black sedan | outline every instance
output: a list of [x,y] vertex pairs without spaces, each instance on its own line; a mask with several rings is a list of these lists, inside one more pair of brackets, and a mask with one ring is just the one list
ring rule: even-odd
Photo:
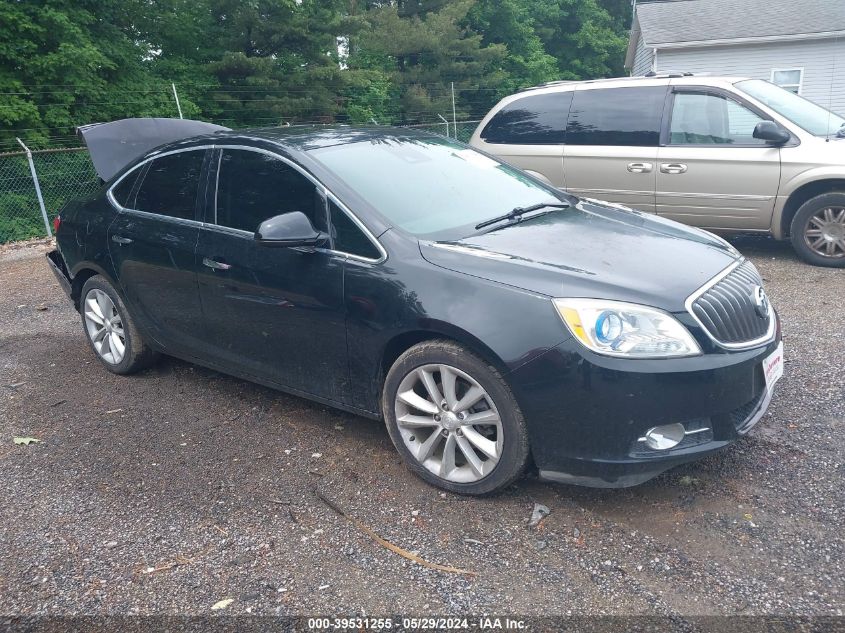
[[[83,329],[94,352],[108,370],[124,375],[143,369],[163,353],[385,422],[394,444],[411,470],[427,481],[453,492],[482,495],[511,483],[533,463],[543,479],[613,488],[640,483],[671,467],[721,449],[748,431],[763,416],[783,367],[779,322],[753,265],[717,236],[626,208],[573,197],[466,145],[439,136],[393,128],[286,128],[236,132],[171,123],[163,137],[137,121],[98,125],[88,140],[94,162],[107,182],[99,193],[64,207],[56,221],[58,250],[48,254],[53,268],[81,315]],[[173,142],[148,149],[163,138]]]

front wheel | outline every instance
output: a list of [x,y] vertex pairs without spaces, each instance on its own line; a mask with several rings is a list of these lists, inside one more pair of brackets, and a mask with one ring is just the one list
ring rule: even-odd
[[94,275],[86,281],[81,292],[80,312],[85,333],[91,347],[104,366],[110,371],[117,374],[130,374],[149,366],[158,356],[143,340],[122,300],[110,283],[102,275]]
[[791,240],[796,253],[806,262],[817,266],[836,267],[845,267],[845,193],[829,193],[814,197],[803,204],[798,210],[791,224]]
[[478,495],[494,492],[508,485],[522,474],[528,461],[529,453],[527,432],[521,411],[507,384],[496,369],[471,352],[450,341],[427,341],[412,347],[399,357],[388,372],[382,398],[382,410],[392,441],[410,469],[427,482],[456,493]]

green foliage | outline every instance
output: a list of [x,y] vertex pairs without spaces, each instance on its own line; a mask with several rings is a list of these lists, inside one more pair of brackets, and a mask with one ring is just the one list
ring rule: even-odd
[[621,74],[630,10],[629,0],[18,0],[0,4],[0,149],[13,149],[15,135],[34,145],[76,144],[75,125],[136,116],[177,116],[170,82],[177,84],[183,115],[238,126],[274,125],[309,121],[394,122],[433,121],[440,114],[451,118],[453,82],[458,117],[479,117],[499,98],[522,87],[560,78],[585,78]]
[[[627,41],[627,33],[620,30],[620,20],[614,21],[598,0],[525,0],[535,20],[535,31],[543,43],[545,50],[557,60],[561,79],[585,79],[619,75],[623,73],[624,54]],[[604,1],[609,5],[614,4],[618,7],[619,2]]]

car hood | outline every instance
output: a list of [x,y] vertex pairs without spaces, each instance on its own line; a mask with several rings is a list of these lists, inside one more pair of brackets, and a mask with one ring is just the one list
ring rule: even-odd
[[486,233],[454,241],[420,242],[422,257],[434,265],[553,297],[580,297],[614,299],[658,307],[671,312],[682,312],[687,297],[741,257],[735,249],[719,238],[707,232],[617,205],[581,199],[575,207],[555,211]]

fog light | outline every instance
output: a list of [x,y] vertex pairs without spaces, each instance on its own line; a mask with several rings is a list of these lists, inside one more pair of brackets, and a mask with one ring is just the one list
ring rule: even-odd
[[678,423],[650,428],[644,435],[646,445],[653,450],[668,450],[678,445],[685,438],[685,428],[683,424]]

